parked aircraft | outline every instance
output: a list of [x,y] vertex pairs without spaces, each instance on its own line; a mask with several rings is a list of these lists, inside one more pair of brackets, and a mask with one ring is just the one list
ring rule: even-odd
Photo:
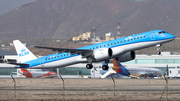
[[86,68],[88,69],[92,69],[93,67],[92,63],[94,62],[105,61],[106,64],[102,66],[103,71],[104,70],[108,70],[108,63],[109,59],[116,58],[121,62],[124,62],[132,60],[135,58],[135,52],[133,51],[140,49],[149,47],[157,45],[158,50],[158,54],[160,54],[160,50],[159,49],[162,44],[166,43],[175,39],[175,36],[162,30],[153,30],[155,31],[151,31],[138,34],[125,37],[109,41],[91,45],[75,49],[63,48],[46,47],[42,46],[34,46],[38,48],[49,49],[58,52],[55,54],[49,55],[38,58],[30,51],[18,40],[13,41],[14,44],[21,63],[17,63],[13,64],[17,66],[14,67],[27,68],[41,69],[54,68],[59,68],[79,63],[87,63]]
[[17,72],[18,73],[28,78],[53,78],[57,77],[57,73],[56,72],[48,71],[43,71],[40,69],[36,70],[38,69],[34,70],[30,69],[32,70],[23,69],[18,69]]
[[161,70],[154,68],[150,68],[134,67],[128,67],[122,66],[118,60],[117,59],[113,59],[113,66],[112,70],[106,71],[104,71],[103,76],[102,74],[101,78],[105,78],[109,76],[110,75],[114,74],[117,76],[115,77],[120,77],[121,75],[125,76],[136,77],[142,77],[147,76],[145,77],[150,76],[158,76],[156,75],[162,76],[163,72]]

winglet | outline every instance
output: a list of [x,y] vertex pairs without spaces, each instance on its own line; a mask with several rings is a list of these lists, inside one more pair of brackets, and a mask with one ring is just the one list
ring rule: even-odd
[[18,56],[21,63],[22,63],[32,60],[37,59],[37,58],[30,50],[29,52],[29,48],[28,50],[19,40],[14,40],[13,42]]

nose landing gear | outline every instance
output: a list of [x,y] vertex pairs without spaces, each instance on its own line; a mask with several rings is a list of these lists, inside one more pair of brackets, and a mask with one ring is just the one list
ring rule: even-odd
[[160,50],[161,44],[157,44],[159,45],[156,45],[157,49],[157,55],[161,55],[161,51]]
[[102,69],[104,70],[108,70],[109,69],[109,65],[108,67],[109,60],[105,60],[107,61],[102,61]]

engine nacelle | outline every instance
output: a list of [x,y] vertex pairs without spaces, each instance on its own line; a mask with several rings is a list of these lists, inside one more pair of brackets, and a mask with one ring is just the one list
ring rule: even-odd
[[105,60],[111,58],[113,53],[111,48],[100,48],[102,49],[95,50],[93,56],[96,60],[96,61]]
[[123,62],[129,61],[135,59],[135,52],[133,51],[129,52],[128,52],[124,54],[119,56],[118,58],[117,56],[118,60],[118,61]]

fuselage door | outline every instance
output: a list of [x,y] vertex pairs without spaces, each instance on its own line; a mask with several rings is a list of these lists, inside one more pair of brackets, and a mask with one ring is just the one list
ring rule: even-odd
[[155,35],[156,34],[152,33],[150,35],[151,40],[155,40]]
[[40,59],[40,65],[43,66],[44,66],[44,62],[43,59]]

